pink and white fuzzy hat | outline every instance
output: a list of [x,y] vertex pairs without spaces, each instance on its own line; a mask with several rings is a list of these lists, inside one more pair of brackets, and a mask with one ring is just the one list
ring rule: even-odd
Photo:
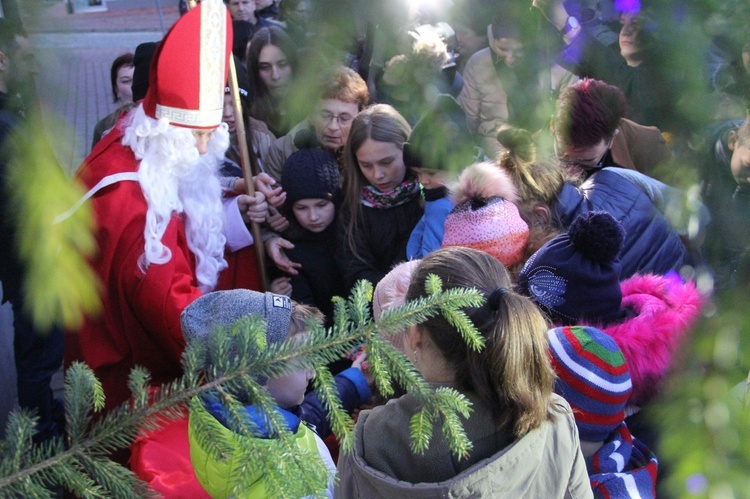
[[516,188],[508,174],[497,166],[487,161],[469,166],[462,173],[454,190],[453,197],[455,207],[448,215],[445,222],[445,232],[442,247],[461,246],[486,252],[506,266],[511,266],[521,261],[529,236],[529,227],[521,217],[515,203],[518,199]]

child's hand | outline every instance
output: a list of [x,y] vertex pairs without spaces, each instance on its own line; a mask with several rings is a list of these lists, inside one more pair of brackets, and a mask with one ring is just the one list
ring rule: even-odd
[[251,222],[262,223],[266,220],[268,209],[268,205],[264,195],[257,191],[253,197],[245,194],[238,196],[238,205],[243,221],[247,224]]
[[262,172],[254,178],[255,189],[264,194],[270,206],[275,207],[281,206],[286,201],[286,194],[280,185],[275,187],[274,186],[278,183],[266,173]]
[[372,385],[374,381],[373,375],[369,372],[369,363],[365,361],[367,360],[367,354],[363,350],[360,354],[359,352],[354,359],[351,367],[354,368],[359,369],[365,377],[367,381],[368,385]]
[[278,236],[274,236],[266,240],[264,244],[267,253],[277,267],[282,271],[290,275],[296,275],[299,273],[297,269],[301,268],[301,264],[291,261],[284,252],[284,249],[290,249],[294,248],[294,244],[289,241]]
[[292,290],[292,286],[289,277],[280,277],[275,279],[271,282],[269,287],[269,291],[273,293],[286,296],[291,298]]
[[244,179],[245,178],[237,178],[234,183],[233,187],[233,191],[237,194],[246,194],[246,183]]
[[275,232],[282,232],[288,228],[290,224],[287,218],[280,214],[278,210],[272,206],[269,206],[269,215],[266,220],[271,229]]

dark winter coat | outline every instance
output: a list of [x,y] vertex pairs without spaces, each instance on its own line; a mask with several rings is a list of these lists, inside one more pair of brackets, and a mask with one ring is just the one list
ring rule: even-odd
[[567,228],[578,215],[592,211],[606,211],[620,222],[626,233],[620,257],[622,268],[621,280],[638,273],[651,273],[662,275],[671,270],[678,270],[685,263],[687,252],[677,232],[666,219],[663,211],[670,195],[674,190],[658,181],[634,171],[617,168],[603,168],[593,174],[578,187],[566,183],[559,195],[555,210],[563,225]]
[[423,210],[421,197],[417,195],[405,204],[386,209],[379,209],[360,205],[360,211],[353,235],[356,252],[356,256],[349,246],[346,235],[347,214],[343,211],[337,233],[337,246],[336,257],[346,288],[350,289],[359,279],[367,279],[375,286],[394,265],[406,260],[406,247],[412,231],[423,214]]
[[333,316],[333,308],[331,300],[334,296],[346,297],[346,292],[339,268],[336,263],[335,221],[324,231],[320,233],[314,233],[298,227],[293,233],[284,234],[296,247],[284,251],[292,261],[302,264],[297,276],[290,276],[292,288],[292,299],[299,303],[315,306],[326,316],[328,324]]

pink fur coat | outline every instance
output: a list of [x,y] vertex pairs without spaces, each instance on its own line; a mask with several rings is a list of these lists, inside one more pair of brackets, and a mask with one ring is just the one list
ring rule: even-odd
[[623,297],[621,306],[632,310],[636,315],[621,323],[608,326],[602,329],[612,336],[622,351],[630,371],[633,389],[629,405],[643,406],[657,394],[662,381],[668,373],[673,356],[681,346],[685,337],[699,315],[703,299],[693,282],[684,283],[676,276],[636,275],[621,283]]

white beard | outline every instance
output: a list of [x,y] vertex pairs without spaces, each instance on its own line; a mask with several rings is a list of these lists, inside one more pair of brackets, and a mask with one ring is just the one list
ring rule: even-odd
[[227,267],[224,257],[225,236],[223,232],[224,214],[221,200],[222,194],[217,174],[229,142],[229,134],[224,123],[210,137],[207,154],[199,155],[190,129],[170,125],[166,119],[154,120],[146,115],[139,104],[131,113],[124,132],[123,144],[130,147],[140,162],[138,173],[140,185],[148,206],[144,231],[145,247],[140,263],[141,269],[144,273],[150,264],[164,264],[172,258],[171,250],[162,244],[161,240],[173,215],[184,214],[188,247],[196,258],[196,277],[201,291],[206,292],[215,288],[219,271]]

